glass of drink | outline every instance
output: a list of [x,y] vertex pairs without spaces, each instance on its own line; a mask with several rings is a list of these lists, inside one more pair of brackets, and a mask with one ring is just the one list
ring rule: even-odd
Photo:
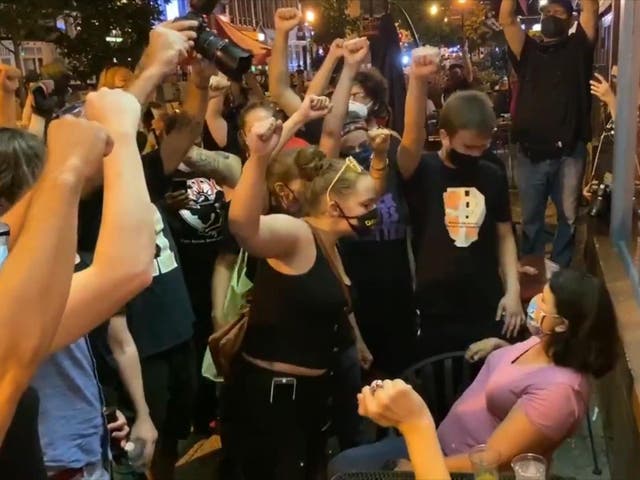
[[512,461],[511,464],[515,474],[516,480],[546,480],[547,461],[542,456],[529,453],[516,456]]
[[499,452],[490,449],[485,445],[478,445],[469,451],[469,458],[472,465],[475,480],[499,480],[499,473],[498,468],[500,464],[500,456]]

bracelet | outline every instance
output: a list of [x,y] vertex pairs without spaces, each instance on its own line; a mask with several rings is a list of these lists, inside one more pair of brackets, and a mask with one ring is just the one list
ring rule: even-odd
[[388,156],[385,161],[385,163],[383,167],[377,167],[373,166],[373,164],[371,165],[370,170],[376,171],[380,171],[380,172],[384,171],[388,168],[389,164]]

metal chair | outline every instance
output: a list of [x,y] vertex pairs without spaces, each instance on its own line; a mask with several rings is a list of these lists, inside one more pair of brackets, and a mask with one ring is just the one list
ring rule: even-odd
[[443,420],[457,399],[471,383],[476,373],[472,371],[473,366],[465,358],[465,352],[460,351],[446,353],[428,358],[410,367],[400,377],[413,387],[421,396],[427,404],[437,425]]
[[[338,474],[331,480],[415,480],[415,476],[412,472],[396,471],[381,471],[377,472],[355,472]],[[451,480],[474,480],[474,474],[465,474],[451,473]]]

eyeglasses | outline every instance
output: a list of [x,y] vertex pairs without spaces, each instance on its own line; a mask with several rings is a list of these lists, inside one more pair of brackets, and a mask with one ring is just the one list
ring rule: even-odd
[[348,168],[355,172],[355,173],[359,173],[363,172],[363,169],[357,161],[352,157],[350,156],[345,159],[345,163],[334,178],[329,186],[326,194],[327,202],[329,203],[331,202],[330,193],[332,189],[335,185],[346,169]]

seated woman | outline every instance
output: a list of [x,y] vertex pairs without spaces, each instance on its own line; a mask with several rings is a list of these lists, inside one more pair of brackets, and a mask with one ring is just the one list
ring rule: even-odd
[[[449,472],[468,472],[472,469],[467,453],[474,445],[485,444],[500,453],[503,465],[507,465],[515,455],[527,452],[537,453],[550,458],[557,447],[574,432],[589,407],[589,376],[600,377],[612,369],[616,361],[618,340],[615,320],[605,312],[607,298],[600,281],[591,275],[571,270],[561,270],[554,275],[541,293],[532,300],[527,311],[527,323],[533,335],[529,340],[509,346],[496,338],[484,341],[471,353],[475,359],[492,350],[476,379],[453,406],[437,430]],[[391,437],[378,443],[346,451],[335,458],[329,467],[331,472],[377,470],[390,460],[406,458],[407,450],[403,438]]]

